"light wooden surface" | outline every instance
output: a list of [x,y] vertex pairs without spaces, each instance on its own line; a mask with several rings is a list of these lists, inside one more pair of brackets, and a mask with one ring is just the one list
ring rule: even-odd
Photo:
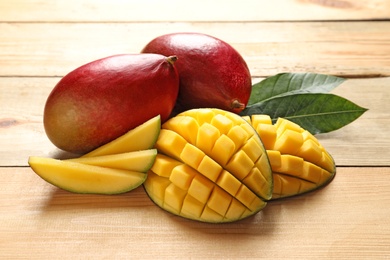
[[[0,259],[144,259],[234,259],[243,258],[260,259],[390,259],[390,17],[390,2],[386,0],[354,1],[350,0],[200,1],[78,1],[74,0],[64,1],[0,0]],[[74,156],[57,150],[45,136],[42,123],[43,107],[48,94],[64,74],[89,61],[113,54],[139,52],[148,41],[161,34],[181,31],[196,31],[214,35],[230,43],[243,55],[249,66],[255,82],[280,72],[315,72],[341,76],[349,78],[333,92],[369,109],[361,118],[340,130],[317,136],[334,157],[338,168],[336,178],[323,189],[298,197],[272,202],[261,212],[254,217],[234,223],[217,225],[194,222],[168,214],[160,209],[151,202],[141,187],[132,192],[117,196],[77,195],[60,190],[41,180],[27,165],[28,156],[32,155],[62,158]]]

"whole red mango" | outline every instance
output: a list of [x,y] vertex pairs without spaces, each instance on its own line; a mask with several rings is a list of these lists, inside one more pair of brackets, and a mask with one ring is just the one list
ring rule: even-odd
[[191,33],[176,33],[159,36],[151,41],[143,48],[142,53],[157,53],[168,56],[173,55],[177,56],[178,60],[175,65],[178,71],[180,79],[180,83],[179,94],[176,106],[174,110],[178,113],[188,109],[205,107],[212,108],[218,108],[238,113],[244,109],[249,99],[252,87],[251,76],[246,63],[242,57],[231,45],[217,38],[201,33]]
[[173,109],[178,95],[179,81],[178,73],[174,66],[177,57],[167,57],[157,54],[123,54],[108,57],[91,62],[76,69],[63,77],[53,89],[46,102],[44,113],[44,126],[47,135],[54,145],[63,150],[75,153],[84,153],[92,150],[118,137],[155,116],[160,115],[162,123],[167,120]]

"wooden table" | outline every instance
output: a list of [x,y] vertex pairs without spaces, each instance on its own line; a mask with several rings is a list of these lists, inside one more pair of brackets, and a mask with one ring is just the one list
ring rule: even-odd
[[[347,259],[390,259],[390,12],[390,2],[386,0],[359,0],[295,1],[291,0],[253,1],[200,0],[190,2],[175,0],[160,1],[78,0],[56,1],[0,0],[0,258],[75,259],[140,259],[144,258],[163,259],[184,258],[203,259],[252,258],[283,259],[292,258],[303,259],[334,258]],[[193,31],[211,34],[228,42],[241,53],[249,65],[254,81],[282,72],[317,72],[349,78],[333,92],[369,109],[361,118],[346,127],[327,134],[317,135],[320,141],[334,157],[337,164],[337,174],[332,183],[320,190],[298,197],[272,202],[255,217],[229,224],[205,224],[187,220],[166,213],[152,203],[141,187],[132,192],[117,196],[77,195],[56,188],[40,179],[26,164],[29,155],[53,157],[67,156],[52,145],[45,135],[42,120],[44,103],[49,93],[62,76],[79,66],[92,60],[119,53],[138,53],[148,41],[162,34],[181,31]]]

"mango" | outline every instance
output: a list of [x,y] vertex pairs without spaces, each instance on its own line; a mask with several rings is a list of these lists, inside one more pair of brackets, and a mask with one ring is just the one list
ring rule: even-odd
[[173,56],[167,57],[157,54],[123,54],[103,58],[86,64],[70,72],[59,81],[48,97],[44,109],[44,127],[48,137],[54,145],[63,150],[74,153],[83,154],[95,149],[115,139],[151,118],[160,115],[162,122],[166,121],[170,115],[175,105],[179,86],[179,77],[174,64],[177,58]]
[[182,217],[203,222],[233,222],[254,215],[267,205],[267,201],[271,199],[273,183],[272,172],[265,148],[254,128],[242,118],[235,113],[214,108],[199,108],[183,112],[170,119],[163,124],[155,147],[158,151],[154,164],[148,173],[148,177],[144,184],[145,190],[154,203],[169,212]]
[[180,80],[180,87],[178,99],[174,111],[176,114],[190,109],[212,107],[238,113],[244,109],[248,102],[252,88],[250,72],[246,63],[240,54],[229,44],[215,37],[200,33],[188,33],[174,33],[159,36],[152,40],[142,49],[141,53],[156,53],[164,55],[174,55],[178,57],[178,61],[175,64],[179,74]]
[[272,168],[274,188],[273,187],[272,199],[285,198],[309,192],[320,188],[326,185],[334,178],[336,171],[335,163],[332,157],[329,153],[320,143],[316,137],[298,125],[284,118],[278,118],[274,125],[271,119],[268,115],[253,115],[244,119],[251,123],[263,142],[265,148]]
[[145,181],[147,174],[145,173],[121,169],[110,168],[99,166],[91,165],[75,162],[55,159],[31,156],[28,162],[29,164],[36,174],[46,181],[62,189],[75,193],[106,194],[118,194],[130,191],[138,187]]
[[83,155],[82,157],[94,157],[98,156],[125,153],[130,151],[134,151],[147,150],[153,148],[158,137],[160,132],[161,126],[161,119],[160,115],[158,115],[130,130],[125,134],[119,137],[104,145],[103,145],[88,153]]
[[76,158],[63,160],[31,156],[28,161],[31,168],[34,172],[44,180],[60,188],[71,192],[78,193],[111,194],[117,194],[130,191],[138,187],[146,180],[148,172],[153,165],[157,154],[157,150],[153,148],[159,134],[161,127],[160,116],[156,116],[133,129],[129,131],[125,134],[83,156]]
[[131,170],[130,171],[146,172],[150,169],[154,162],[157,154],[157,149],[150,149],[148,150],[144,150],[129,152],[91,157],[82,157],[71,159],[66,160],[68,161],[75,162],[85,164],[105,167],[110,168]]

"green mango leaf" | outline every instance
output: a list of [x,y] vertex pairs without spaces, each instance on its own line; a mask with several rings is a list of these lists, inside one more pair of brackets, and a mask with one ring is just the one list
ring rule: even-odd
[[242,111],[241,115],[266,114],[270,116],[275,122],[279,116],[280,117],[285,118],[296,123],[313,134],[325,133],[336,130],[350,123],[362,115],[367,109],[361,107],[346,99],[336,95],[327,93],[302,93],[300,94],[293,94],[271,98],[248,107]]
[[321,74],[309,73],[282,73],[269,77],[262,81],[253,85],[251,95],[248,104],[250,106],[256,103],[264,101],[269,99],[287,95],[306,93],[327,93],[345,81],[344,78]]

